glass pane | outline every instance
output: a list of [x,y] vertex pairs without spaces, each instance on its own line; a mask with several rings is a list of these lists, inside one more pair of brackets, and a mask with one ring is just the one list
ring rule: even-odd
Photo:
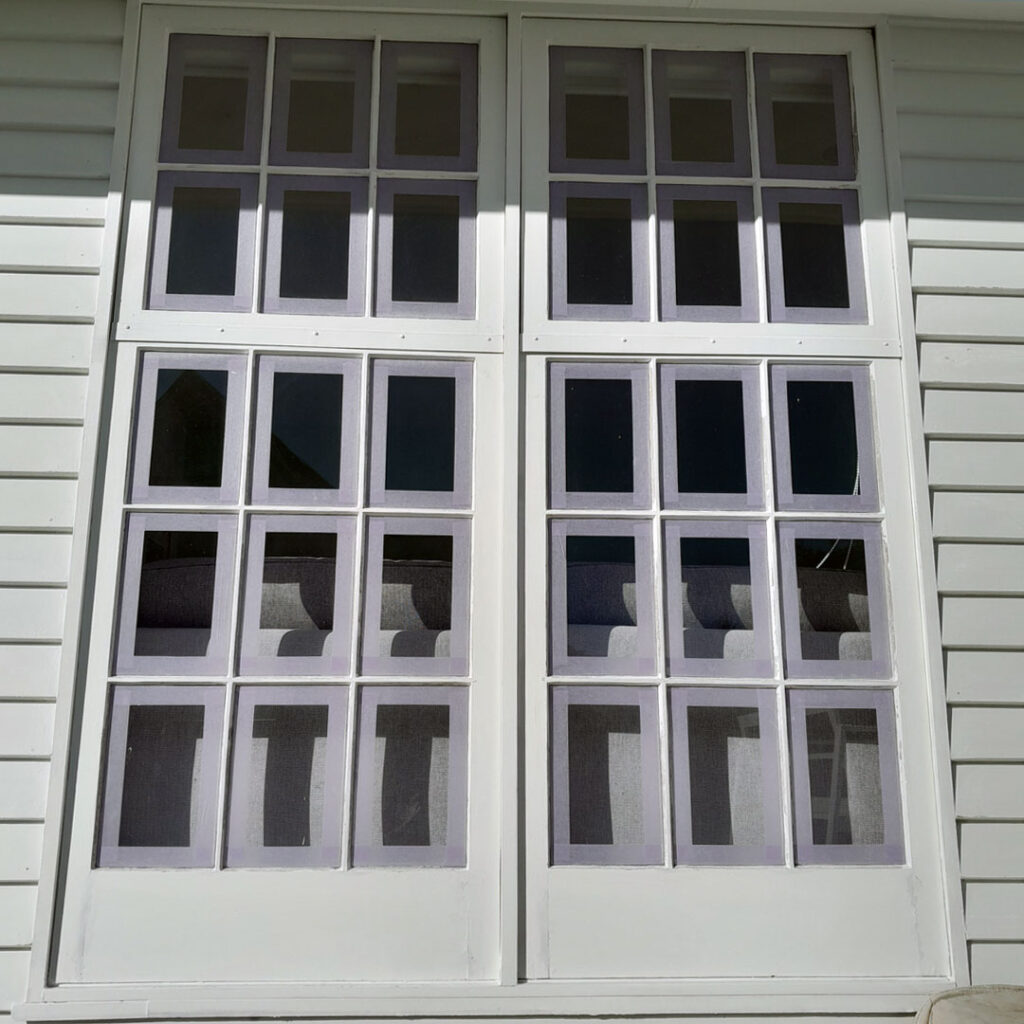
[[567,302],[571,304],[630,305],[633,301],[633,280],[631,203],[628,198],[570,197],[566,197],[566,248]]
[[455,457],[456,381],[451,377],[391,375],[388,380],[388,395],[385,466],[385,489],[392,490],[452,491],[454,487]]
[[427,157],[456,157],[460,156],[462,127],[461,94],[462,63],[457,56],[443,56],[432,52],[429,45],[413,47],[405,44],[395,60],[395,127],[394,156]]
[[837,203],[805,203],[779,202],[779,210],[785,303],[789,307],[848,308],[850,303],[844,233],[843,207]]
[[627,379],[602,379],[581,378],[565,380],[564,390],[565,412],[565,452],[566,490],[570,492],[605,492],[628,493],[634,490],[632,382]]
[[870,623],[864,541],[859,539],[844,538],[826,539],[797,537],[794,542],[800,610],[801,650],[802,658],[818,660],[871,660],[871,648]]
[[340,463],[344,378],[342,374],[277,372],[274,376],[272,420],[269,461],[269,486],[283,488],[337,489],[340,485]]
[[460,200],[458,195],[396,194],[393,199],[392,272],[392,301],[455,302],[459,301],[459,214]]
[[166,289],[168,294],[231,295],[235,293],[236,269],[241,201],[241,189],[237,187],[207,187],[175,186],[173,192]]
[[[206,45],[194,37],[187,41],[182,66],[181,102],[177,141],[178,149],[241,152],[245,146],[247,101],[251,52],[249,48],[232,48],[229,41],[214,37]],[[186,42],[181,36],[172,38],[172,50]]]
[[794,494],[824,494],[853,495],[861,493],[859,457],[856,430],[856,418],[853,382],[837,380],[802,381],[792,380],[787,383],[787,407],[789,428],[792,487]]
[[740,271],[739,222],[738,204],[734,201],[719,200],[674,200],[673,205],[675,285],[677,305],[709,305],[742,306],[742,295]]
[[885,840],[882,800],[882,784],[878,745],[877,713],[873,708],[808,709],[806,713],[807,752],[810,787],[813,842],[818,845],[882,844]]
[[334,626],[334,603],[337,553],[337,535],[333,533],[289,533],[267,532],[265,540],[259,623],[261,655],[294,656],[317,656],[323,653],[325,642]]
[[350,217],[352,194],[346,191],[318,191],[301,189],[284,191],[282,210],[282,242],[279,292],[281,297],[344,299],[348,297]]
[[609,60],[598,51],[552,48],[552,61],[562,60],[564,71],[565,158],[571,160],[630,160],[630,94],[629,65],[620,60]]
[[685,657],[736,660],[753,660],[757,656],[751,593],[750,546],[746,538],[680,537],[680,562],[682,586],[683,646]]
[[254,708],[251,741],[249,745],[250,799],[246,824],[246,845],[256,847],[317,847],[323,844],[324,799],[326,780],[325,764],[328,729],[328,707],[324,705],[289,706],[257,704]]
[[676,451],[678,488],[681,493],[747,493],[746,456],[742,382],[737,380],[677,380],[675,384],[676,412]]
[[568,724],[569,838],[571,844],[639,845],[644,842],[641,710],[637,705],[570,705],[567,710]]
[[189,847],[196,825],[200,773],[202,768],[202,743],[205,708],[201,705],[133,705],[129,710],[118,845],[124,847]]
[[631,657],[636,655],[637,633],[635,542],[632,536],[567,536],[566,541],[566,593],[568,656]]
[[687,721],[688,737],[692,835],[694,845],[765,846],[764,801],[761,771],[762,757],[757,707],[695,707],[689,707]]
[[386,534],[383,539],[383,556],[379,654],[383,657],[449,657],[452,607],[453,536]]
[[672,162],[699,163],[733,163],[736,159],[733,120],[733,95],[736,89],[737,74],[743,76],[742,54],[715,54],[712,61],[702,55],[664,52],[657,55],[663,62],[670,140],[670,158]]
[[448,793],[450,766],[449,737],[449,705],[380,705],[377,710],[374,744],[375,752],[375,775],[372,842],[377,846],[446,846],[448,830]]
[[770,92],[776,163],[782,165],[828,166],[835,167],[839,164],[836,118],[836,99],[834,95],[832,70],[827,67],[801,65],[797,59],[790,63],[774,62],[768,66],[766,86]]
[[219,487],[222,481],[228,378],[228,371],[163,368],[158,371],[154,412],[149,481],[150,486],[183,487]]
[[134,654],[138,656],[201,656],[206,655],[212,627],[218,534],[214,532],[182,531],[147,531],[144,535],[141,565]]

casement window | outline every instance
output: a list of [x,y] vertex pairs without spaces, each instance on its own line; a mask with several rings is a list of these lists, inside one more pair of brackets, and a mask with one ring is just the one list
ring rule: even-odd
[[129,158],[127,214],[91,622],[52,976],[54,992],[182,991],[196,983],[285,999],[317,993],[346,1015],[585,1015],[616,1008],[685,1014],[738,978],[773,1012],[804,1012],[816,993],[838,1014],[851,985],[880,999],[904,982],[927,988],[952,974],[929,717],[931,706],[890,238],[871,41],[863,32],[527,17],[513,34],[495,17],[227,8],[144,6]]

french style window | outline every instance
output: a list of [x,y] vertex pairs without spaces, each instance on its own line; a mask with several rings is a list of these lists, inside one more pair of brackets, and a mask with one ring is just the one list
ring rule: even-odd
[[415,981],[488,1000],[517,990],[590,1013],[588,999],[651,978],[679,997],[716,979],[754,979],[768,997],[805,983],[816,990],[950,975],[928,718],[930,708],[877,96],[869,36],[853,31],[527,18],[506,37],[504,18],[167,7],[143,9],[93,624],[78,725],[80,736],[53,986],[312,985],[334,997]]

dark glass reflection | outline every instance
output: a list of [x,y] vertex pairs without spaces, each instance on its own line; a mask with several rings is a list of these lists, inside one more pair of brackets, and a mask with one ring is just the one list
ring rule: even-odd
[[214,532],[184,531],[147,531],[144,535],[141,563],[135,646],[135,655],[201,656],[205,654],[212,626],[218,535]]
[[461,104],[461,64],[457,58],[432,55],[429,46],[415,47],[415,52],[399,55],[395,62],[395,127],[394,152],[396,156],[419,157],[459,157],[461,149],[462,115]]
[[839,203],[800,203],[780,202],[779,209],[785,302],[790,307],[848,308],[850,304],[844,233],[843,208]]
[[637,705],[569,705],[568,711],[569,842],[573,844],[634,845],[643,843],[642,750],[640,709]]
[[150,486],[181,487],[220,487],[222,479],[228,381],[228,371],[162,368],[158,369],[149,478]]
[[422,535],[390,534],[383,537],[382,588],[380,626],[382,633],[395,635],[383,637],[382,652],[383,656],[421,657],[439,657],[438,645],[446,639],[437,635],[452,628],[452,603],[453,537],[449,535]]
[[385,489],[392,490],[452,491],[454,487],[455,457],[456,381],[453,377],[391,375],[388,380],[388,393],[385,468]]
[[870,632],[871,627],[864,540],[848,538],[803,538],[795,538],[794,544],[800,607],[801,653],[804,658],[818,660],[869,660],[872,656]]
[[267,740],[262,811],[263,845],[269,847],[310,847],[312,833],[322,827],[322,821],[314,822],[311,796],[314,784],[324,784],[323,745],[316,740],[326,738],[328,733],[328,707],[320,705],[299,706],[255,705],[252,738]]
[[585,657],[627,657],[635,655],[637,614],[635,539],[631,536],[575,536],[566,537],[566,618],[569,655]]
[[290,83],[287,121],[286,148],[289,153],[347,154],[353,152],[355,85],[353,81],[327,78],[305,79],[293,77]]
[[170,294],[203,295],[234,295],[235,289],[241,194],[239,187],[188,187],[176,186],[173,191],[172,212],[168,257],[166,291]]
[[724,845],[759,846],[764,844],[764,822],[758,709],[754,707],[689,707],[687,717],[690,787],[692,842],[697,845]]
[[633,276],[631,202],[629,198],[596,198],[566,197],[566,291],[568,304],[615,305],[630,305],[633,301]]
[[705,305],[742,306],[742,298],[738,220],[738,204],[734,201],[710,200],[674,200],[673,205],[675,286],[677,305]]
[[[563,102],[565,136],[564,158],[571,160],[601,161],[606,160],[628,161],[630,157],[630,106],[628,70],[621,60],[608,60],[608,50],[575,51],[571,48],[556,48],[551,51],[552,65],[563,62],[564,97]],[[629,59],[640,58],[640,51],[629,51]],[[620,58],[624,51],[610,51]]]
[[802,381],[790,380],[787,385],[787,398],[792,484],[793,494],[821,494],[852,495],[861,493],[853,382],[837,380]]
[[680,537],[680,576],[683,588],[683,642],[686,658],[749,660],[755,657],[753,628],[755,624],[751,599],[750,545],[747,538]]
[[809,95],[805,98],[774,99],[772,109],[776,162],[783,165],[820,166],[837,166],[839,161],[835,109],[830,83],[822,83],[816,88],[817,95]]
[[817,845],[881,844],[885,841],[876,711],[871,708],[807,709],[806,715],[807,750],[811,805],[812,841]]
[[277,372],[274,376],[272,418],[269,460],[269,486],[282,488],[337,489],[340,485],[340,464],[344,378],[342,374]]
[[676,162],[699,163],[732,163],[735,159],[733,128],[732,101],[728,98],[685,96],[673,96],[668,99],[671,141],[671,161]]
[[678,489],[681,494],[733,493],[742,494],[747,491],[746,455],[742,381],[735,380],[677,380],[675,384],[676,410],[676,450]]
[[200,764],[200,744],[203,736],[204,707],[188,705],[133,705],[129,710],[118,845],[125,847],[189,847],[192,841],[193,792]]
[[450,770],[449,731],[450,708],[446,705],[382,705],[377,708],[375,735],[378,743],[378,766],[383,759],[380,780],[380,811],[383,846],[439,846],[447,843],[448,785]]
[[577,378],[565,380],[564,391],[565,413],[565,487],[568,492],[600,492],[629,493],[634,489],[632,382],[627,379],[599,379]]
[[248,80],[240,70],[233,74],[185,74],[182,81],[181,107],[177,145],[179,149],[242,151],[245,143],[246,116]]
[[346,191],[317,191],[303,190],[285,190],[283,195],[281,264],[280,269],[280,296],[287,297],[342,300],[348,297],[350,218],[351,212],[351,194]]
[[392,278],[392,301],[457,303],[459,299],[459,223],[460,199],[458,195],[398,194],[393,197]]
[[327,631],[333,628],[334,597],[337,553],[337,535],[333,533],[290,533],[268,532],[265,537],[260,628]]

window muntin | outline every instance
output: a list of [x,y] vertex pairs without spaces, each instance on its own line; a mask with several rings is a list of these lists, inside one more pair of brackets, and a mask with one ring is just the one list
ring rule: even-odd
[[336,686],[284,687],[242,686],[237,693],[225,864],[229,867],[337,867],[341,857],[341,821],[345,763],[344,750],[347,710],[347,688]]
[[657,727],[656,692],[653,688],[556,686],[551,689],[552,864],[655,864],[662,858],[660,837],[661,797],[658,782],[659,741]]
[[740,689],[676,687],[670,692],[675,852],[677,864],[784,864],[776,720],[775,691],[766,688]]
[[214,686],[117,686],[112,689],[108,733],[105,787],[99,830],[98,863],[100,867],[212,867],[217,817],[218,752],[223,718],[223,694]]
[[358,742],[353,859],[354,866],[462,867],[466,862],[466,808],[467,690],[455,687],[380,687],[362,687]]
[[810,864],[901,863],[904,858],[893,698],[891,692],[850,691],[809,689],[789,693],[789,719],[792,738],[797,862]]

